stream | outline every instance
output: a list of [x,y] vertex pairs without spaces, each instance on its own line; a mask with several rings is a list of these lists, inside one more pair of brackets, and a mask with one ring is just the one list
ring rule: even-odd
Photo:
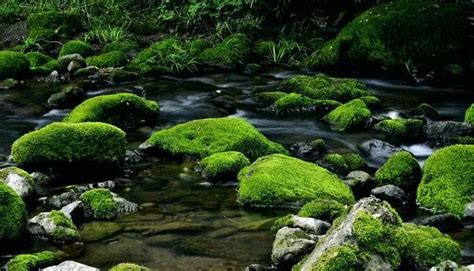
[[[121,262],[132,262],[147,266],[153,270],[242,270],[251,263],[269,264],[273,235],[270,229],[274,218],[283,215],[285,211],[270,211],[243,209],[236,201],[236,184],[209,186],[193,169],[194,163],[173,161],[154,157],[150,162],[140,165],[116,180],[118,193],[128,199],[142,205],[140,211],[107,223],[116,227],[115,233],[101,240],[86,241],[84,253],[74,260],[92,266],[105,269]],[[168,77],[156,79],[146,79],[118,85],[110,85],[92,89],[87,94],[91,96],[126,91],[145,96],[160,103],[160,121],[153,127],[144,127],[127,133],[131,150],[150,137],[151,132],[194,119],[226,116],[230,114],[214,105],[208,97],[218,92],[234,96],[249,92],[255,86],[273,86],[284,78],[295,76],[294,72],[276,71],[256,76],[229,73],[182,79]],[[248,100],[238,102],[237,110],[230,115],[247,119],[270,139],[289,148],[292,144],[321,138],[325,140],[330,151],[346,151],[359,152],[358,147],[361,143],[381,136],[370,131],[341,134],[331,131],[327,125],[310,116],[296,117],[284,117],[260,110]],[[51,94],[60,91],[63,86],[54,86],[38,83],[28,83],[20,89],[2,91],[0,97],[0,161],[8,157],[12,142],[25,133],[61,119],[70,111],[66,110],[49,110],[46,101]],[[374,113],[396,118],[423,102],[429,103],[438,109],[443,119],[463,121],[465,109],[474,101],[473,93],[463,88],[443,88],[415,85],[400,81],[364,78],[359,80],[367,85],[382,101],[385,109]],[[450,233],[451,237],[461,244],[463,251],[463,263],[474,263],[474,236],[471,229]],[[403,147],[413,153],[421,163],[434,151],[428,145],[420,143]],[[14,254],[54,249],[50,244],[39,241],[31,241]],[[382,164],[377,157],[366,157],[370,167],[377,167]],[[404,219],[409,220],[425,215],[418,213]],[[88,224],[78,225],[80,230],[86,229]],[[7,257],[0,257],[0,267]],[[91,184],[99,180],[90,180]]]

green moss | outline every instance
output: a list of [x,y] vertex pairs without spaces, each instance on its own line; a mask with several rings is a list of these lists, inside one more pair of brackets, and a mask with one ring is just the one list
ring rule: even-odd
[[25,227],[27,220],[27,213],[25,204],[20,197],[16,193],[16,192],[4,183],[0,181],[0,239],[3,243],[6,240],[14,240],[18,238],[22,233]]
[[41,66],[52,60],[53,60],[53,58],[39,52],[29,52],[24,55],[30,63],[30,67],[36,67]]
[[287,95],[289,95],[287,93],[280,91],[270,91],[266,92],[260,92],[255,94],[255,98],[259,101],[266,103],[273,103],[277,101],[278,99],[282,98]]
[[53,123],[35,131],[25,134],[14,142],[12,148],[12,155],[14,163],[29,165],[52,165],[58,163],[78,163],[85,162],[115,164],[119,164],[125,155],[126,145],[125,133],[118,128],[108,124],[102,123]]
[[416,188],[421,178],[421,170],[419,165],[417,161],[410,152],[403,151],[395,154],[389,158],[385,164],[376,171],[375,175],[375,179],[379,185],[384,185],[391,184],[399,187],[403,189],[408,192]]
[[39,28],[35,28],[28,31],[28,39],[40,45],[45,45],[50,42],[52,41],[56,41],[60,38],[59,37],[55,30],[49,29]]
[[30,14],[27,19],[27,27],[29,30],[36,29],[50,29],[62,34],[72,34],[78,32],[82,27],[80,18],[77,14],[69,13],[62,13],[54,11],[44,12],[34,13]]
[[151,270],[145,267],[130,263],[122,263],[120,264],[115,266],[108,270],[111,271],[147,271]]
[[41,75],[48,75],[52,73],[54,71],[61,71],[62,69],[61,65],[60,64],[57,60],[54,59],[48,62],[43,65],[31,68],[31,72],[34,74]]
[[27,58],[22,54],[17,52],[7,51],[0,51],[0,79],[13,78],[19,78],[23,77],[29,73],[30,64]]
[[321,164],[326,166],[330,170],[342,175],[346,175],[350,172],[356,170],[360,170],[366,167],[366,163],[364,159],[358,154],[350,153],[340,154],[332,153],[326,155],[321,162]]
[[124,69],[115,69],[111,72],[110,76],[110,80],[113,82],[118,83],[130,81],[134,80],[138,78],[138,76],[136,73],[123,70]]
[[242,65],[249,56],[251,46],[249,37],[242,33],[238,33],[232,35],[228,37],[223,41],[219,44],[212,48],[209,48],[200,53],[197,58],[202,63],[212,66],[226,67],[233,68],[237,66]]
[[410,138],[417,139],[422,134],[424,123],[422,120],[416,119],[387,119],[389,120],[384,120],[376,124],[374,127],[375,130],[383,133],[387,136],[390,141],[400,142]]
[[238,151],[242,153],[251,160],[255,160],[258,157],[274,153],[288,153],[281,145],[271,142],[246,120],[238,118],[211,118],[207,119],[200,119],[177,125],[173,127],[156,132],[146,142],[154,149],[176,157],[184,157],[203,158],[216,153],[228,151]]
[[32,186],[34,185],[34,181],[30,174],[24,170],[20,168],[12,166],[13,167],[8,167],[1,169],[0,170],[0,181],[4,181],[8,176],[12,172],[26,179]]
[[116,217],[118,213],[118,207],[116,203],[113,198],[113,196],[109,190],[102,188],[93,189],[88,191],[81,195],[80,199],[83,203],[86,210],[86,212],[90,213],[95,219],[102,219],[107,220]]
[[406,265],[417,270],[426,270],[439,263],[447,260],[451,260],[458,263],[461,259],[461,250],[459,245],[448,236],[443,234],[436,228],[424,226],[417,226],[413,224],[404,224],[402,228],[398,229],[397,235],[403,237],[399,239],[404,240],[403,259]]
[[454,145],[445,148],[439,149],[426,160],[423,169],[423,177],[417,192],[417,199],[420,204],[426,207],[434,209],[439,212],[448,212],[456,215],[462,218],[464,210],[464,205],[472,200],[471,197],[474,192],[474,182],[471,181],[474,179],[474,145]]
[[473,125],[474,125],[474,104],[470,104],[472,105],[466,110],[465,115],[465,119],[464,121]]
[[272,228],[271,226],[271,231],[276,232],[282,228],[286,226],[288,226],[292,224],[292,219],[293,215],[292,214],[288,214],[288,215],[283,216],[276,219],[273,223]]
[[112,124],[122,128],[133,128],[143,124],[149,124],[153,123],[157,120],[159,112],[159,105],[155,101],[147,100],[134,94],[126,93],[119,93],[117,94],[103,95],[87,99],[76,107],[64,118],[63,122],[73,123],[84,122],[103,122]]
[[326,119],[331,126],[332,129],[343,132],[358,128],[364,125],[365,121],[371,116],[371,112],[363,101],[358,99],[355,99],[338,107],[329,113],[326,117]]
[[63,45],[63,46],[60,51],[59,56],[63,56],[73,54],[78,54],[85,58],[91,56],[93,53],[92,47],[88,44],[85,42],[78,40],[72,40],[67,42]]
[[114,51],[118,51],[122,52],[126,54],[133,50],[134,50],[138,49],[138,45],[135,42],[131,41],[116,41],[118,42],[113,42],[105,45],[102,51],[104,53],[106,53]]
[[61,66],[60,68],[59,62],[51,57],[38,52],[30,52],[24,55],[27,58],[31,65],[30,64],[30,69],[33,74],[42,75],[47,75],[51,73],[52,71],[56,70],[60,70]]
[[290,91],[299,93],[313,99],[322,99],[335,100],[341,102],[346,102],[358,98],[372,95],[367,89],[365,85],[352,79],[338,78],[334,78],[320,75],[310,76],[302,75],[304,76],[296,76],[283,81],[280,87],[283,91]]
[[275,154],[260,158],[250,166],[243,169],[239,174],[238,178],[240,182],[239,195],[239,200],[242,204],[246,205],[267,207],[274,206],[289,206],[302,205],[312,200],[319,199],[330,199],[338,201],[345,204],[349,204],[353,202],[354,198],[349,187],[344,184],[337,176],[322,168],[314,164],[280,154]]
[[47,251],[31,254],[21,254],[16,256],[7,263],[8,270],[13,271],[29,271],[36,270],[47,267],[57,262],[59,259],[57,254],[53,252]]
[[371,109],[380,108],[382,104],[379,98],[378,98],[374,96],[365,96],[358,98],[361,100],[366,104],[369,109]]
[[361,266],[358,254],[359,254],[357,247],[346,245],[341,246],[337,246],[327,250],[321,255],[320,260],[313,264],[310,271],[341,271],[339,270],[352,271],[361,270]]
[[73,223],[71,219],[66,216],[63,212],[54,210],[49,213],[49,216],[56,226],[57,226],[53,235],[53,240],[60,242],[70,241],[73,242],[80,240],[80,236],[75,225]]
[[203,159],[200,163],[202,169],[202,173],[204,177],[208,180],[213,181],[226,181],[235,179],[239,171],[243,168],[250,165],[250,162],[246,156],[240,152],[232,151],[213,154]]
[[347,210],[344,204],[334,200],[320,199],[322,200],[314,200],[307,203],[298,211],[298,216],[305,217],[310,217],[330,222],[344,214]]
[[291,113],[314,112],[323,115],[341,105],[339,102],[332,100],[318,100],[312,99],[300,94],[295,93],[291,93],[278,99],[273,105],[276,111],[280,113]]
[[122,52],[118,51],[114,51],[106,53],[97,56],[93,56],[86,58],[86,60],[87,64],[91,66],[95,66],[99,68],[120,67],[126,65],[128,60],[126,55]]
[[439,118],[439,113],[436,108],[435,108],[429,104],[425,103],[421,103],[423,104],[418,105],[415,110],[415,114],[425,116],[431,119],[435,119]]

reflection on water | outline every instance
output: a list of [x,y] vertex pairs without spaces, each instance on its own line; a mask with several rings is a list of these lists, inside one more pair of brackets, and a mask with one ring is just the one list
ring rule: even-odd
[[[156,160],[131,176],[118,179],[119,193],[125,197],[140,204],[143,208],[137,213],[114,221],[120,230],[87,244],[84,254],[76,260],[93,266],[107,268],[119,262],[137,262],[158,270],[239,270],[251,263],[268,263],[273,239],[269,228],[273,219],[282,213],[265,213],[253,210],[243,210],[236,202],[235,186],[205,186],[200,176],[193,172],[193,164]],[[156,127],[139,129],[128,133],[131,148],[144,141],[153,131],[194,119],[225,116],[209,99],[209,95],[219,90],[234,96],[246,93],[254,86],[273,86],[280,80],[296,74],[288,71],[280,71],[252,77],[240,74],[220,74],[186,79],[168,78],[141,81],[112,87],[105,87],[87,92],[91,96],[122,91],[134,92],[160,102],[160,120]],[[326,124],[311,116],[297,117],[280,117],[248,106],[238,108],[234,116],[246,118],[268,137],[288,147],[297,142],[323,138],[331,151],[348,151],[359,152],[358,147],[363,142],[380,136],[369,131],[341,134],[331,131]],[[3,91],[0,96],[0,154],[8,155],[13,141],[23,134],[54,121],[60,121],[69,110],[47,110],[46,103],[49,95],[60,90],[58,86],[33,85],[24,89]],[[468,91],[406,85],[383,80],[362,80],[380,97],[386,110],[374,113],[396,118],[422,102],[428,102],[437,108],[444,118],[460,120],[473,97]],[[465,230],[451,235],[463,245],[464,260],[474,260],[473,235]],[[401,146],[411,152],[422,162],[434,151],[425,144]],[[48,245],[35,241],[26,251],[47,249]],[[89,225],[81,225],[82,230]]]

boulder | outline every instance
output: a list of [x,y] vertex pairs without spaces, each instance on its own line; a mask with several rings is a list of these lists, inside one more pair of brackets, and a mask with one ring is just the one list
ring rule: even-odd
[[81,88],[73,86],[70,86],[65,88],[59,92],[51,95],[48,100],[48,107],[53,108],[64,109],[71,108],[79,104],[86,99],[86,95],[85,91]]
[[100,271],[100,269],[92,267],[79,263],[72,261],[65,261],[55,266],[46,267],[48,268],[43,269],[43,271],[66,271],[64,270],[71,271]]
[[332,153],[325,155],[323,159],[317,162],[319,165],[339,175],[345,176],[347,174],[352,171],[365,169],[367,165],[363,157],[358,154],[352,153],[336,154],[338,153]]
[[330,124],[331,128],[337,131],[345,132],[359,128],[363,127],[371,115],[371,112],[363,101],[359,99],[355,99],[340,106],[333,110],[327,115],[325,116],[325,120]]
[[9,51],[0,51],[0,80],[11,78],[16,78],[16,79],[24,77],[29,74],[30,63],[26,57],[22,54],[17,52]]
[[443,146],[448,145],[462,141],[462,138],[467,137],[474,137],[474,126],[470,124],[465,122],[447,121],[436,121],[427,124],[424,128],[424,132],[427,139],[434,145],[439,146]]
[[421,180],[422,172],[417,160],[415,158],[411,153],[404,151],[395,153],[395,154],[389,158],[385,164],[376,171],[375,175],[375,179],[378,185],[394,185],[399,187],[409,192],[415,190]]
[[405,204],[406,204],[407,199],[404,190],[394,185],[389,184],[387,185],[382,185],[384,186],[374,188],[371,192],[371,196],[372,195],[382,200],[388,201],[387,202],[391,205],[395,207],[401,207]]
[[207,180],[211,182],[221,182],[232,181],[236,180],[237,176],[241,169],[245,167],[250,165],[250,161],[242,153],[233,151],[228,151],[214,154],[209,156],[205,158],[199,163],[199,167],[201,171],[202,176]]
[[90,66],[95,66],[99,68],[103,68],[122,67],[126,65],[128,61],[127,55],[122,52],[118,51],[110,51],[112,52],[105,53],[100,55],[87,57],[85,61]]
[[369,195],[371,190],[375,187],[375,181],[368,173],[363,171],[358,170],[356,171],[351,171],[343,180],[343,182],[351,188],[356,198],[360,198]]
[[7,241],[12,241],[20,237],[23,232],[24,231],[28,215],[27,214],[26,206],[21,198],[14,190],[4,183],[0,181],[0,250],[4,249],[4,245],[7,245]]
[[59,64],[62,68],[62,70],[66,70],[69,65],[71,62],[75,62],[84,67],[86,66],[86,63],[84,59],[81,55],[76,53],[77,54],[71,54],[60,56],[58,59]]
[[108,220],[127,214],[135,212],[138,210],[138,204],[131,202],[104,188],[97,188],[88,191],[84,193],[80,196],[80,200],[83,204],[85,211],[85,217],[89,219]]
[[313,99],[297,93],[290,93],[276,100],[270,108],[270,110],[274,111],[278,114],[287,115],[312,114],[318,116],[323,116],[342,104],[333,100],[317,99]]
[[436,214],[438,215],[434,215],[423,218],[418,224],[427,226],[431,226],[439,229],[440,231],[445,232],[453,231],[462,227],[462,224],[460,218],[452,214]]
[[67,205],[79,200],[79,197],[85,192],[95,188],[105,188],[110,190],[115,188],[115,183],[112,181],[108,181],[104,182],[96,183],[84,185],[75,185],[67,188],[67,191],[54,195],[50,197],[46,200],[46,205],[53,209],[60,209]]
[[290,150],[299,158],[305,160],[310,160],[308,161],[316,160],[322,156],[326,151],[326,145],[323,139],[317,139],[307,143],[305,142],[298,142],[291,146]]
[[283,227],[298,228],[309,234],[314,235],[321,235],[325,234],[331,225],[330,223],[317,219],[310,217],[302,217],[295,215],[290,214],[280,218],[275,221],[273,227],[272,225],[272,230],[278,230]]
[[[324,221],[331,222],[337,218],[345,213],[348,207],[339,202],[334,200],[320,200],[316,199],[318,200],[311,201],[302,206],[298,213],[298,217],[308,217],[313,218]],[[326,226],[330,226],[328,223]]]
[[276,234],[273,244],[271,259],[273,264],[280,270],[287,270],[301,259],[314,248],[317,240],[316,236],[309,235],[299,228],[282,227]]
[[377,139],[371,139],[361,144],[359,148],[368,156],[373,160],[381,164],[385,162],[389,157],[398,152],[403,151],[403,149],[395,146],[387,142]]
[[131,263],[121,263],[108,270],[111,271],[150,271],[150,269],[146,268],[146,267]]
[[38,239],[47,240],[59,244],[72,243],[80,241],[80,236],[78,231],[76,227],[70,218],[66,216],[63,212],[54,210],[50,212],[43,212],[32,218],[28,222],[27,228],[32,236]]
[[24,199],[30,196],[34,192],[34,188],[35,184],[33,179],[30,174],[23,170],[19,168],[15,167],[8,167],[0,170],[0,182],[3,182],[12,188],[20,197]]

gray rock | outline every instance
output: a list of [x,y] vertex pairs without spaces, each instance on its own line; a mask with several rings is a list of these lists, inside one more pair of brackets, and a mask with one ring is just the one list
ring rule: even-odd
[[305,217],[301,217],[293,215],[292,215],[290,227],[299,228],[306,232],[307,233],[315,235],[322,235],[326,233],[329,229],[331,226],[331,224],[327,222],[318,219]]
[[460,219],[456,216],[452,214],[438,214],[436,215],[430,216],[422,219],[419,223],[419,224],[438,228],[440,231],[445,232],[451,231],[459,228],[463,226]]
[[92,267],[79,263],[72,261],[64,261],[58,265],[49,267],[41,270],[46,271],[99,271],[101,270],[93,267]]
[[73,73],[78,70],[84,67],[84,65],[78,62],[73,60],[74,61],[69,62],[68,66],[67,67],[67,71],[71,73]]
[[81,195],[85,192],[94,188],[103,188],[112,189],[115,187],[115,183],[112,181],[103,182],[94,184],[82,185],[77,185],[70,188],[67,191],[57,195],[53,195],[53,196],[47,199],[46,204],[49,207],[53,209],[60,209],[65,206],[73,202],[78,200]]
[[474,271],[474,265],[465,266],[459,265],[457,263],[450,260],[442,262],[441,263],[435,266],[430,268],[429,271]]
[[383,260],[383,258],[378,255],[374,254],[370,254],[369,257],[369,258],[365,264],[364,265],[364,270],[377,271],[392,271],[393,269],[393,267],[388,263]]
[[297,156],[302,159],[307,160],[316,160],[320,158],[326,151],[326,149],[324,141],[320,140],[313,140],[315,141],[307,142],[298,142],[291,146],[291,151]]
[[46,240],[61,244],[72,243],[80,241],[80,237],[79,233],[77,229],[74,225],[69,217],[60,211],[53,211],[51,212],[45,212],[41,213],[34,217],[28,220],[27,227],[28,230],[32,236],[38,239]]
[[61,66],[65,69],[66,69],[71,62],[74,61],[78,63],[82,66],[84,67],[86,66],[86,62],[83,57],[79,54],[68,54],[70,55],[65,55],[58,58],[58,61]]
[[368,196],[375,185],[374,179],[367,173],[363,171],[353,171],[349,173],[343,181],[346,184],[351,188],[355,196],[358,197]]
[[273,263],[279,270],[283,270],[287,269],[292,266],[304,257],[308,253],[313,249],[316,243],[317,238],[306,233],[302,230],[298,228],[283,227],[277,232],[273,245],[271,258]]
[[245,271],[261,271],[276,270],[274,269],[266,268],[265,266],[258,264],[252,264],[248,266],[245,269]]
[[386,185],[379,187],[374,188],[371,192],[371,196],[372,195],[382,200],[384,200],[391,204],[393,206],[399,207],[404,205],[406,199],[406,195],[402,188],[392,185],[388,184],[390,185]]
[[387,142],[377,139],[371,139],[361,144],[360,147],[361,151],[365,153],[371,159],[380,164],[382,164],[390,157],[397,152],[404,150],[399,147],[393,145]]
[[424,128],[424,133],[427,138],[433,145],[442,146],[451,144],[456,143],[459,137],[470,136],[474,136],[474,126],[468,123],[463,122],[449,121],[436,121],[427,124]]
[[33,187],[29,180],[23,176],[14,171],[10,171],[6,177],[2,180],[5,183],[15,191],[20,197],[24,199],[30,196],[34,191]]
[[34,189],[36,193],[37,194],[41,196],[45,196],[49,194],[49,192],[47,188],[51,183],[51,178],[50,178],[46,175],[40,172],[34,172],[30,174],[34,181]]
[[470,223],[474,222],[474,201],[466,204],[464,209],[463,220]]

